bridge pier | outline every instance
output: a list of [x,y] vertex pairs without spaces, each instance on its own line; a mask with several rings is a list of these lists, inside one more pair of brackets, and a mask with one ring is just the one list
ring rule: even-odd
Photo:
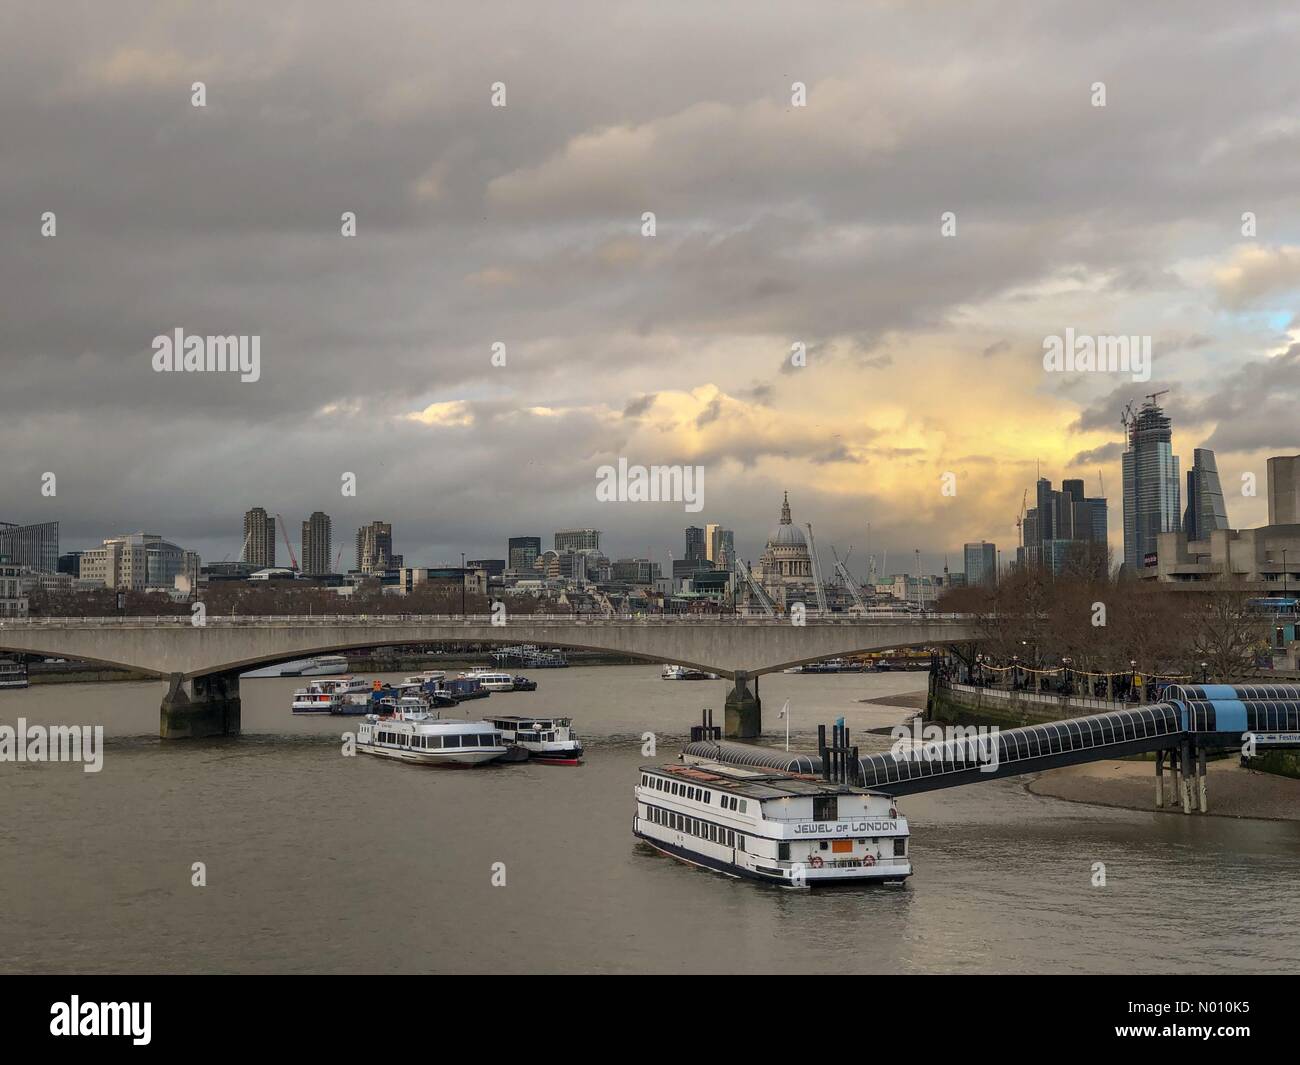
[[1166,752],[1158,749],[1155,753],[1155,770],[1156,782],[1155,805],[1157,809],[1164,808],[1164,773]]
[[749,674],[738,670],[735,674],[734,688],[728,692],[724,709],[724,736],[728,738],[747,739],[759,737],[762,731],[761,712],[761,703],[757,693],[757,678],[754,678],[755,690],[751,692],[748,686]]
[[238,673],[214,674],[191,678],[174,672],[160,708],[160,738],[165,739],[198,738],[239,734],[241,725],[241,703]]

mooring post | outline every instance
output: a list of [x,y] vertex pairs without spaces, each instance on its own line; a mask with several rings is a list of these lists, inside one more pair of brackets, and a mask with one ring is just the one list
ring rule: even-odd
[[1155,800],[1155,805],[1157,809],[1163,808],[1164,802],[1164,773],[1165,751],[1159,749],[1156,753],[1155,764],[1156,791]]
[[1200,747],[1198,751],[1199,802],[1200,813],[1208,813],[1208,808],[1206,751],[1204,747]]

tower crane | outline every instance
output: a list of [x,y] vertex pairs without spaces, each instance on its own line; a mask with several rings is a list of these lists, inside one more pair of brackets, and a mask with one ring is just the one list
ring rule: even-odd
[[805,527],[808,532],[812,574],[820,613],[825,615],[828,609],[826,597],[821,575],[820,566],[811,523],[806,523]]
[[774,617],[776,613],[775,604],[769,595],[754,578],[751,572],[744,562],[738,558],[734,562],[734,572],[740,580],[744,581],[752,597],[757,601],[767,617]]
[[865,611],[866,607],[857,584],[847,567],[847,562],[853,548],[850,548],[844,559],[840,560],[834,547],[832,545],[832,553],[835,560],[835,569],[847,588],[857,609]]
[[296,573],[299,569],[299,564],[287,534],[286,528],[281,515],[277,513],[276,518],[291,561],[291,569]]

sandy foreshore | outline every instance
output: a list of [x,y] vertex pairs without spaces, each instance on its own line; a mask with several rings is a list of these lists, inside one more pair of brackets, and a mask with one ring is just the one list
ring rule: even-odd
[[[1155,810],[1155,773],[1153,761],[1110,760],[1057,769],[1033,775],[1025,786],[1033,794],[1075,802],[1142,810]],[[1274,820],[1300,821],[1300,780],[1243,769],[1235,758],[1207,763],[1208,814],[1217,816]],[[1166,795],[1174,791],[1171,775],[1166,769]],[[1161,811],[1182,815],[1181,804]]]

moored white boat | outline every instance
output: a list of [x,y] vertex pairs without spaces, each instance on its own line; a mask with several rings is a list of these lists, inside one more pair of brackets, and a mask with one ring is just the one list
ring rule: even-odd
[[292,661],[265,667],[241,674],[241,679],[251,679],[306,676],[333,676],[347,673],[348,663],[346,657],[339,655],[325,655],[312,658]]
[[488,721],[500,731],[505,742],[521,746],[529,752],[530,760],[554,764],[578,765],[582,759],[583,748],[572,725],[571,719],[562,717],[548,718],[509,716],[495,716]]
[[695,668],[674,664],[664,664],[661,674],[661,679],[670,680],[717,680],[719,675]]
[[908,827],[890,795],[795,773],[712,762],[685,765],[642,766],[635,791],[637,803],[633,834],[665,854],[727,875],[770,882],[792,887],[869,882],[901,882],[913,872],[908,854]]
[[460,679],[469,680],[476,680],[483,689],[492,692],[504,692],[513,691],[515,687],[514,677],[511,673],[488,670],[472,670],[458,674]]
[[486,721],[443,720],[432,716],[412,713],[399,716],[385,716],[367,720],[359,728],[357,734],[357,751],[424,765],[441,765],[457,767],[473,767],[498,759],[508,752],[500,732]]

